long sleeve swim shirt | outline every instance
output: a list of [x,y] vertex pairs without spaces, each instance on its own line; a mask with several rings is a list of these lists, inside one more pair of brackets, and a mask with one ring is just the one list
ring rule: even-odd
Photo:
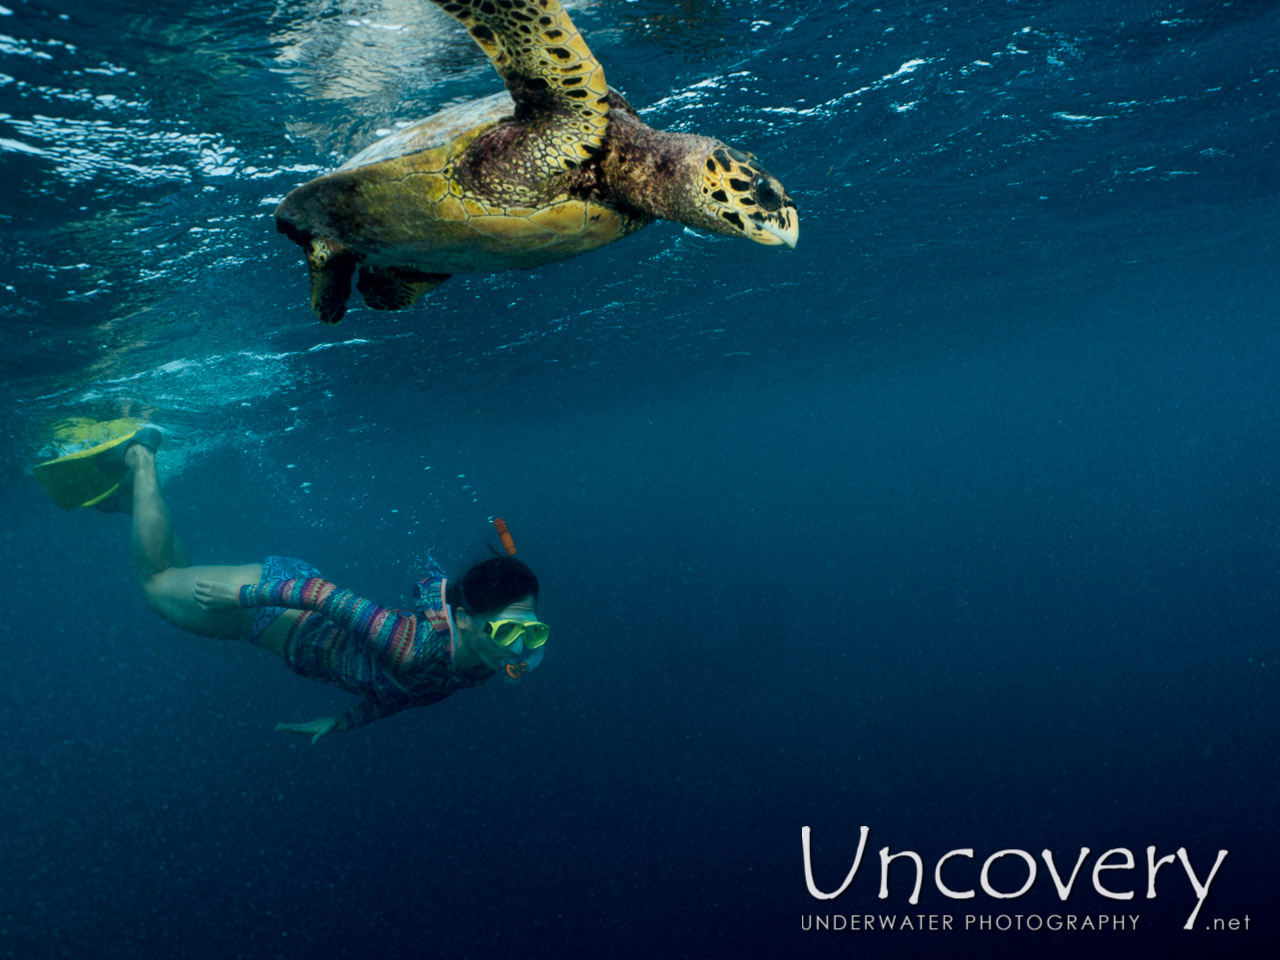
[[362,701],[337,717],[337,729],[347,731],[408,708],[436,703],[458,690],[477,685],[493,675],[492,669],[459,674],[453,670],[453,626],[444,602],[445,576],[436,561],[429,560],[428,576],[418,584],[420,610],[404,611],[385,608],[319,577],[268,580],[240,587],[239,604],[244,607],[281,607],[306,611],[294,626],[284,646],[284,657],[290,669],[303,676],[335,685],[362,696]]

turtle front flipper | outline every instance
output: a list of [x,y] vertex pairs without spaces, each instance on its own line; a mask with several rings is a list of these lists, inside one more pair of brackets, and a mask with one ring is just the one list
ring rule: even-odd
[[368,307],[375,310],[395,311],[409,308],[423,295],[448,279],[450,274],[429,273],[401,268],[382,268],[365,265],[361,267],[357,287]]
[[312,240],[305,248],[311,284],[311,306],[318,319],[325,324],[337,324],[346,312],[346,303],[351,291],[351,279],[357,261],[355,255],[343,245],[336,241],[320,238]]
[[486,54],[505,83],[516,105],[516,120],[531,131],[542,135],[542,149],[530,152],[529,158],[543,176],[553,176],[582,164],[599,151],[609,123],[609,94],[604,71],[557,0],[433,0],[437,5],[461,22]]

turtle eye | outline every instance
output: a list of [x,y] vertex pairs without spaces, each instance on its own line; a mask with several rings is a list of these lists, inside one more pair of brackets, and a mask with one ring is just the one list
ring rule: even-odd
[[757,176],[753,182],[752,187],[759,206],[770,211],[776,210],[782,206],[782,198],[769,180],[763,176]]

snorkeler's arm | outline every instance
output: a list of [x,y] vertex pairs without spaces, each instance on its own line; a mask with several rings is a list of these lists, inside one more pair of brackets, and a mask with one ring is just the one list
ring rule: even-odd
[[379,606],[370,601],[319,577],[265,582],[240,586],[237,598],[238,605],[244,607],[276,606],[318,612],[348,631],[355,642],[369,651],[375,659],[392,671],[399,672],[411,666],[419,650],[417,617]]
[[334,719],[336,720],[335,731],[347,732],[411,707],[425,706],[439,701],[448,696],[448,692],[429,691],[412,700],[406,701],[381,701],[370,698],[366,698]]
[[335,718],[336,723],[334,729],[343,732],[348,732],[400,711],[412,705],[411,702],[388,703],[365,699]]

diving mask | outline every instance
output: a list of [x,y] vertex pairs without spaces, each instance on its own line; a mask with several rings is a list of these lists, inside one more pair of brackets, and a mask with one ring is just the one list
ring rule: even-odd
[[509,647],[518,640],[522,640],[525,648],[532,650],[541,647],[546,641],[549,635],[549,626],[543,622],[509,619],[486,621],[483,629],[494,643],[502,647]]
[[505,682],[516,682],[541,663],[544,654],[543,647],[549,635],[549,626],[539,621],[516,620],[505,619],[486,621],[483,630],[496,645],[504,649],[498,660],[498,671]]

